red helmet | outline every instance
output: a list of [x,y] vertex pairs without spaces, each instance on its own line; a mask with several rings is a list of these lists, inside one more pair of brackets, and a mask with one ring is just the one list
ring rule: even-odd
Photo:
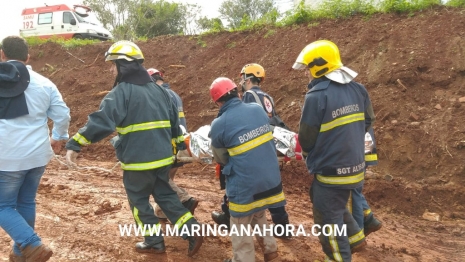
[[215,79],[211,85],[210,88],[210,95],[214,102],[217,102],[221,97],[237,87],[235,83],[230,79],[225,77],[220,77],[216,79]]
[[163,73],[158,70],[153,68],[148,68],[150,69],[147,69],[148,74],[151,76],[155,74],[157,74],[161,76],[162,77],[163,77]]

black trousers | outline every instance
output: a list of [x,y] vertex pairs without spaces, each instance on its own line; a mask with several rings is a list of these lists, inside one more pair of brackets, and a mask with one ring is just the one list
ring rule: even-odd
[[[177,224],[180,231],[182,226],[187,226],[190,230],[190,226],[198,223],[189,211],[181,203],[176,193],[169,184],[169,176],[170,166],[150,170],[134,171],[128,171],[126,169],[123,173],[123,182],[127,195],[131,210],[137,225],[142,226],[147,225],[152,227],[159,224],[159,219],[155,216],[153,206],[148,202],[151,195],[158,204],[172,224]],[[160,230],[160,234],[151,236],[145,235],[145,241],[150,244],[163,242],[163,237]],[[186,239],[188,235],[184,234],[182,237]]]

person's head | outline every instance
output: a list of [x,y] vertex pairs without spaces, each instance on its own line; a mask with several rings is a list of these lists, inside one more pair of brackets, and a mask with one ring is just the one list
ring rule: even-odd
[[110,70],[117,78],[119,74],[121,74],[120,68],[122,64],[133,63],[143,63],[144,59],[143,53],[139,47],[134,43],[130,41],[123,40],[114,43],[105,54],[105,61],[108,62],[108,61],[112,62],[112,66]]
[[238,96],[238,92],[236,84],[230,79],[225,77],[220,77],[216,79],[215,79],[211,85],[210,88],[210,95],[212,99],[215,103],[220,105],[220,106],[227,101],[233,98],[237,98]]
[[148,73],[156,83],[160,85],[161,83],[162,85],[164,81],[163,77],[163,73],[158,70],[154,68],[151,68],[147,69],[147,71]]
[[341,61],[339,50],[337,46],[332,42],[328,40],[319,40],[309,44],[301,51],[294,64],[292,68],[298,70],[308,68],[310,73],[313,78],[319,78],[324,76],[337,69],[341,68],[343,65]]
[[24,38],[23,38],[19,36],[8,36],[2,40],[0,54],[1,52],[1,60],[4,61],[13,60],[17,60],[25,63],[29,60],[28,45]]
[[262,81],[264,81],[265,77],[265,72],[264,68],[260,65],[255,63],[250,63],[252,64],[246,64],[242,69],[240,73],[241,80],[240,83],[243,92],[247,91],[248,90],[254,86],[259,86]]

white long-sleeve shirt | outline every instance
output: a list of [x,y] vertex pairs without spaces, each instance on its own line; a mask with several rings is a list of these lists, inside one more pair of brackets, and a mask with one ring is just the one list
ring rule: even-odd
[[30,76],[30,82],[28,88],[24,91],[28,108],[29,114],[12,119],[0,119],[0,171],[15,171],[26,170],[46,165],[52,159],[53,153],[50,142],[50,132],[48,126],[48,119],[53,120],[53,127],[51,137],[55,140],[67,140],[69,137],[68,130],[70,119],[70,111],[56,86],[48,79],[32,70],[31,66],[27,66]]

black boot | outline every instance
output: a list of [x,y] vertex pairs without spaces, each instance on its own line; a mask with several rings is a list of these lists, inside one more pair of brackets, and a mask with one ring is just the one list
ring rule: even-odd
[[190,198],[190,199],[182,203],[184,207],[188,209],[191,213],[193,216],[195,211],[195,210],[199,203],[199,201],[193,197]]
[[379,230],[382,226],[382,222],[377,219],[373,216],[370,216],[372,217],[368,219],[369,220],[364,222],[364,234],[366,238],[369,234],[370,234]]
[[[289,239],[292,237],[292,233],[291,230],[287,230],[287,225],[289,224],[289,220],[287,219],[284,220],[279,222],[280,223],[275,223],[275,227],[276,228],[274,233],[276,233],[275,237],[278,238],[285,239]],[[278,225],[280,226],[276,227]]]
[[211,214],[212,219],[219,225],[226,225],[228,229],[229,231],[230,229],[230,215],[229,217],[226,213],[219,211],[213,211]]
[[188,252],[188,256],[191,257],[196,254],[202,245],[203,243],[203,237],[201,236],[190,236],[187,238],[189,242]]
[[137,252],[142,253],[162,253],[166,252],[166,250],[164,242],[162,242],[154,244],[149,244],[145,242],[140,242],[136,244],[135,248]]

